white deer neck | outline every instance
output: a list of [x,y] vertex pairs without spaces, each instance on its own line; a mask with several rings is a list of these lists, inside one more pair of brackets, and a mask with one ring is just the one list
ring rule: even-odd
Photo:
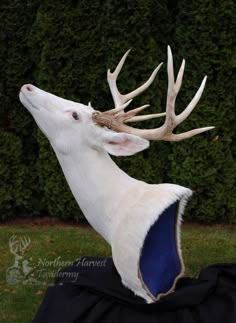
[[114,224],[114,217],[119,217],[119,210],[118,206],[124,198],[128,191],[134,187],[139,182],[122,171],[113,161],[107,153],[90,149],[91,150],[86,149],[81,156],[81,152],[75,152],[69,155],[63,155],[57,152],[56,153],[59,161],[71,190],[81,209],[87,219],[96,230],[110,243],[110,236],[112,233],[112,227]]

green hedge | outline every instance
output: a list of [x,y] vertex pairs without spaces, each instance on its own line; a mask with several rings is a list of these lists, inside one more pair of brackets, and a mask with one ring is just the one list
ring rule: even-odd
[[187,186],[191,186],[196,192],[189,209],[189,216],[193,219],[205,221],[222,220],[228,222],[232,221],[236,222],[236,195],[235,191],[236,181],[235,140],[236,126],[235,94],[236,90],[235,74],[233,75],[236,65],[235,56],[234,37],[236,29],[236,13],[234,9],[234,1],[223,1],[216,3],[212,1],[203,1],[197,0],[192,3],[186,0],[180,0],[178,4],[178,16],[176,20],[175,39],[175,44],[180,50],[180,56],[185,56],[187,63],[184,84],[185,100],[189,98],[192,94],[194,86],[198,86],[204,74],[209,75],[204,96],[194,114],[187,123],[187,127],[194,127],[208,124],[216,127],[215,131],[198,138],[194,138],[187,143],[183,142],[178,145],[174,145],[170,171],[174,182],[181,182]]
[[[233,73],[236,65],[234,41],[236,15],[233,1],[223,1],[216,5],[214,1],[194,1],[180,0],[176,2],[147,0],[125,1],[94,1],[90,0],[48,1],[13,0],[0,3],[0,163],[0,218],[19,216],[51,215],[79,221],[83,216],[70,191],[54,154],[48,142],[38,129],[31,117],[18,101],[19,88],[24,83],[32,83],[54,94],[84,103],[91,101],[93,106],[101,110],[113,106],[106,79],[106,69],[114,68],[126,50],[132,48],[131,52],[119,78],[119,88],[124,92],[130,91],[146,80],[156,65],[162,61],[166,62],[166,48],[169,43],[173,49],[176,69],[180,64],[183,56],[187,62],[183,88],[177,100],[177,111],[181,111],[188,103],[200,84],[202,78],[207,74],[208,80],[206,89],[202,99],[192,116],[177,131],[182,131],[200,126],[215,125],[217,130],[180,143],[155,142],[149,150],[132,157],[114,158],[118,165],[132,176],[151,183],[171,182],[190,187],[195,191],[194,197],[189,205],[186,216],[194,220],[209,222],[217,221],[236,222],[236,194],[234,189],[236,174],[235,122],[236,118],[235,103],[235,77]],[[149,90],[136,99],[133,106],[149,103],[151,112],[164,110],[167,83],[165,63],[157,79]],[[156,127],[159,122],[152,120],[143,123],[147,127]]]

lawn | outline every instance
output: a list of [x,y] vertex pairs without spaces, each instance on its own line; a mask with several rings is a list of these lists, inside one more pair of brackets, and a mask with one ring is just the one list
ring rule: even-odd
[[[62,267],[81,257],[86,255],[107,257],[111,255],[110,248],[102,238],[91,229],[87,227],[37,226],[24,225],[16,226],[0,226],[0,323],[26,323],[31,322],[38,307],[41,302],[48,285],[52,283],[56,272]],[[224,226],[204,226],[185,224],[182,230],[182,242],[184,259],[186,267],[186,275],[197,276],[201,268],[215,263],[230,262],[236,262],[236,227]],[[17,258],[11,252],[19,254],[18,242],[20,239],[25,248],[22,252],[22,259],[24,266],[24,274],[15,269],[17,265]],[[11,250],[9,244],[10,240],[12,245]]]

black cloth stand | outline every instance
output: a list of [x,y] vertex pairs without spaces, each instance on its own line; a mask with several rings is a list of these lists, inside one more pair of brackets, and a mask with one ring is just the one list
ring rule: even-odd
[[45,297],[32,323],[70,323],[74,322],[85,323],[133,323],[220,323],[236,323],[236,264],[216,264],[203,269],[200,274],[198,279],[182,278],[178,281],[175,292],[174,292],[154,303],[150,304],[146,304],[142,298],[136,296],[129,290],[122,285],[119,274],[118,274],[111,258],[83,257],[71,266],[61,271],[55,281],[55,285],[48,287]]

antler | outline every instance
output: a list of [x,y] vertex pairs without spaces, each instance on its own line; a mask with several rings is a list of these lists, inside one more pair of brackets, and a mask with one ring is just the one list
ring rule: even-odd
[[29,245],[31,241],[30,237],[26,236],[24,236],[20,238],[21,245],[20,243],[21,252],[24,253],[27,248]]
[[[120,94],[119,90],[117,89],[116,80],[128,54],[129,51],[124,55],[114,72],[112,73],[108,69],[108,81],[115,105],[115,109],[109,110],[102,113],[98,111],[94,112],[93,119],[95,123],[103,127],[104,126],[117,132],[123,132],[136,135],[145,139],[152,140],[179,141],[196,135],[214,128],[215,127],[207,127],[195,129],[181,134],[172,134],[175,127],[185,120],[190,114],[198,103],[204,89],[207,77],[205,76],[198,91],[184,111],[178,115],[175,114],[175,101],[181,87],[185,65],[185,59],[182,63],[175,83],[174,76],[173,59],[170,47],[168,45],[168,62],[167,66],[168,78],[168,87],[166,107],[166,113],[159,114],[155,114],[133,117],[138,113],[149,106],[147,105],[132,110],[126,113],[124,111],[134,97],[141,93],[148,88],[153,81],[162,64],[162,63],[156,68],[148,80],[141,86],[135,90],[125,95]],[[140,129],[131,127],[124,124],[123,122],[134,121],[140,121],[162,116],[166,114],[166,118],[164,123],[161,127],[154,129]]]
[[[107,79],[109,86],[115,105],[115,109],[109,111],[109,114],[114,115],[121,111],[125,111],[124,110],[131,102],[133,98],[140,94],[148,88],[152,83],[154,81],[157,74],[163,63],[160,63],[153,72],[147,81],[142,85],[133,91],[129,93],[124,95],[120,93],[117,87],[117,78],[130,51],[129,49],[124,55],[113,73],[111,73],[109,69],[107,73]],[[165,113],[162,113],[158,114],[152,114],[144,117],[144,116],[132,118],[131,117],[131,116],[122,120],[131,121],[139,121],[148,119],[153,118],[157,118],[162,116],[166,114]],[[150,105],[145,105],[139,110],[134,114],[132,114],[132,116],[141,111],[145,108],[149,106]]]
[[17,237],[18,236],[15,235],[11,236],[9,240],[9,244],[10,250],[13,255],[16,255],[19,249],[19,240],[18,242]]
[[18,239],[17,240],[17,235],[14,235],[10,237],[9,242],[10,250],[12,254],[16,255],[20,252],[22,254],[24,253],[29,244],[30,244],[31,240],[28,236],[23,236]]

